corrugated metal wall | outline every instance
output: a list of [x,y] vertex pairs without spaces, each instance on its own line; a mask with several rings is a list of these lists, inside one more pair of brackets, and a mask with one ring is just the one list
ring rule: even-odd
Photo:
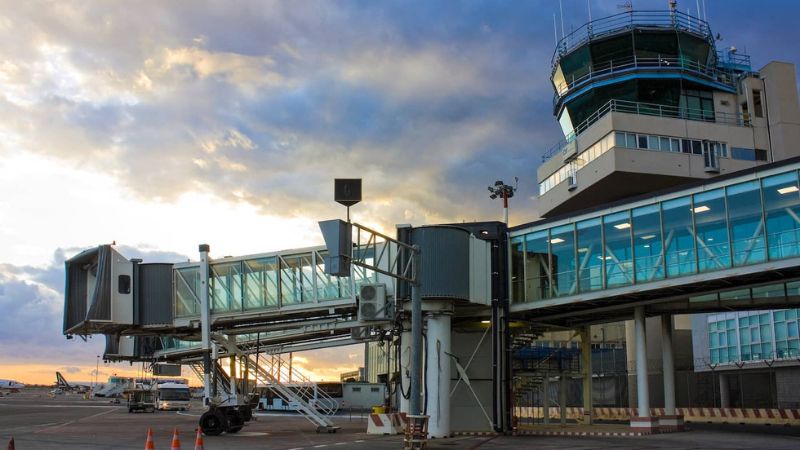
[[422,265],[422,299],[431,299],[440,298],[469,300],[470,275],[469,266],[469,232],[463,229],[452,227],[433,226],[412,229],[412,243],[420,246]]
[[139,304],[139,325],[151,325],[172,324],[173,320],[172,289],[172,264],[154,263],[152,264],[139,264],[138,300]]

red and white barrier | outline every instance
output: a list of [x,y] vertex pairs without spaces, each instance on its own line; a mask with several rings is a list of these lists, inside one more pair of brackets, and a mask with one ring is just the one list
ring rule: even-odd
[[374,434],[389,435],[402,434],[404,431],[404,425],[400,415],[396,413],[390,414],[370,414],[368,422],[367,434]]

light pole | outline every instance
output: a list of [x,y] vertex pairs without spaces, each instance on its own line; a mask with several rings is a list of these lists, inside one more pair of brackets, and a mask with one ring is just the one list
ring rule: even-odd
[[99,363],[100,355],[97,355],[96,358],[96,365],[95,378],[94,389],[96,390],[97,385],[98,381],[99,365]]
[[517,189],[518,177],[514,177],[515,181],[515,186],[506,185],[503,181],[499,180],[495,182],[494,186],[489,186],[487,190],[491,193],[489,197],[493,200],[499,198],[503,198],[504,216],[504,223],[508,225],[508,199],[513,197],[514,193]]

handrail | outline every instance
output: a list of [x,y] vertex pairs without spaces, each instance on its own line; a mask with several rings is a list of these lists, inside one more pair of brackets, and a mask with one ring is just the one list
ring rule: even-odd
[[564,152],[569,144],[578,136],[608,113],[612,111],[633,114],[709,122],[745,127],[751,126],[751,120],[738,113],[714,112],[712,116],[706,111],[696,109],[674,106],[629,101],[612,99],[596,110],[563,139],[546,151],[542,157],[543,164],[557,154]]
[[677,70],[695,74],[710,78],[717,82],[730,87],[735,87],[736,83],[731,70],[723,69],[713,65],[709,65],[683,57],[669,57],[641,58],[634,56],[626,58],[612,60],[590,66],[587,73],[578,77],[573,76],[572,79],[555,85],[556,94],[553,101],[555,105],[564,95],[575,87],[591,80],[621,72],[643,69]]
[[551,62],[554,69],[560,58],[576,48],[596,38],[637,27],[647,27],[679,30],[696,34],[713,44],[713,36],[707,22],[703,20],[678,11],[631,11],[620,13],[588,22],[564,37],[557,44]]

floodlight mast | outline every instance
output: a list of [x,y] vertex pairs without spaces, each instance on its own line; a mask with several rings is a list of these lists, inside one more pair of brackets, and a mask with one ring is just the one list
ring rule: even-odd
[[494,200],[499,197],[503,199],[504,217],[503,221],[507,226],[509,221],[508,212],[508,199],[513,197],[518,185],[518,177],[514,177],[515,181],[515,186],[506,185],[503,181],[499,180],[495,182],[494,186],[489,186],[488,190],[490,193],[489,197]]

